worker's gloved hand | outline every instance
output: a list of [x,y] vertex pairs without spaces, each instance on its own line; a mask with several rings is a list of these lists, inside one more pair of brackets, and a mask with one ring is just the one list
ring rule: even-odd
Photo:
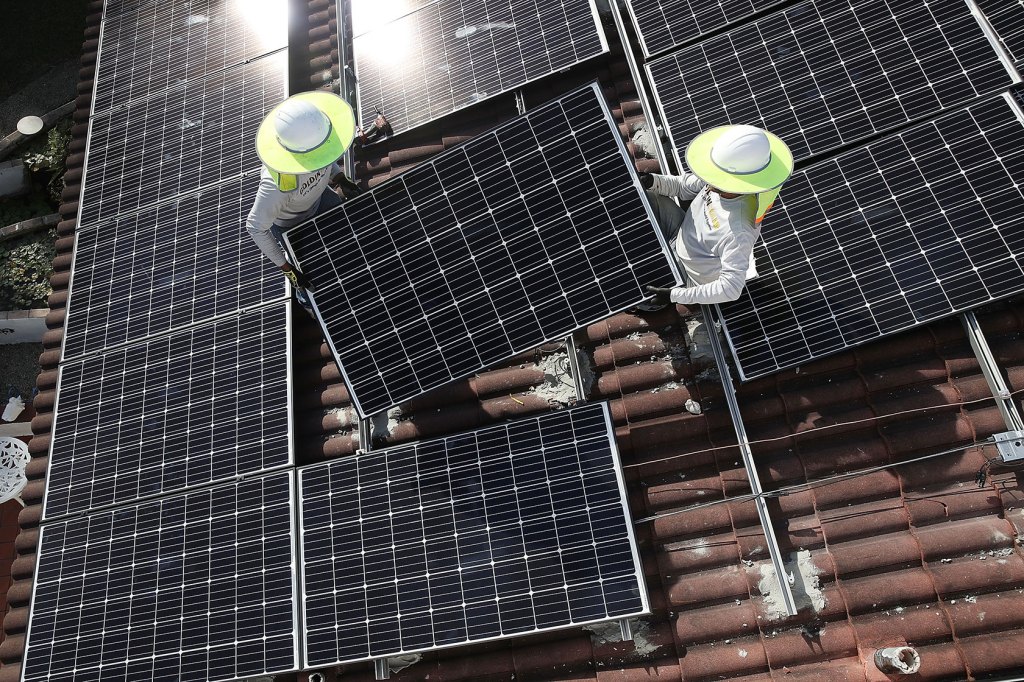
[[643,188],[649,190],[653,188],[654,180],[653,174],[647,173],[642,172],[638,174],[640,183]]
[[287,278],[291,282],[292,286],[307,290],[312,290],[311,284],[303,273],[289,264],[285,263],[281,268]]
[[646,288],[646,292],[652,297],[648,302],[659,305],[667,305],[671,303],[671,298],[672,288],[662,288],[648,285]]

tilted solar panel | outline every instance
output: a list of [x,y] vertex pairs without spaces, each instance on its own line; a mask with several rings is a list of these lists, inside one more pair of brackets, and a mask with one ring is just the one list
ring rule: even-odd
[[813,166],[789,179],[781,203],[766,218],[755,254],[759,277],[749,282],[740,300],[720,306],[730,343],[744,379],[760,376],[1001,298],[1024,291],[1024,233],[1020,216],[1024,214],[1024,119],[1007,98],[998,96]]
[[169,2],[147,3],[105,18],[102,24],[102,39],[97,68],[93,114],[98,113],[157,92],[287,46],[287,3],[246,2],[242,0],[173,0]]
[[346,458],[300,470],[305,657],[308,666],[319,666],[457,645],[637,615],[647,611],[646,591],[630,524],[608,410],[603,402],[520,420],[464,434]]
[[600,91],[594,86],[576,91],[444,153],[366,194],[285,233],[288,246],[314,285],[313,303],[360,414],[373,414],[627,308],[645,299],[644,285],[679,281],[674,268]]
[[1024,67],[1024,0],[976,0],[977,5],[993,27],[1000,41],[1005,47],[1011,58],[1019,68]]
[[626,4],[637,30],[645,56],[649,57],[693,41],[710,32],[723,28],[743,19],[752,14],[779,4],[782,0],[627,0]]
[[134,214],[118,217],[95,229],[78,230],[62,357],[69,359],[285,297],[284,281],[277,269],[263,257],[243,226],[260,179],[256,171],[245,178],[232,180]]
[[267,112],[286,97],[287,54],[280,52],[182,85],[97,116],[91,120],[81,208],[80,225],[85,227],[243,173],[260,165],[253,142],[258,126]]
[[283,302],[62,365],[50,453],[44,516],[48,519],[236,477],[291,463],[288,357],[288,302]]
[[592,0],[557,0],[541,3],[530,0],[481,0],[472,3],[459,0],[439,0],[353,39],[353,46],[361,121],[366,125],[375,120],[375,106],[383,111],[395,131],[401,132],[555,72],[607,51],[607,44]]
[[967,4],[962,0],[818,0],[802,3],[649,63],[647,69],[670,136],[679,157],[691,139],[707,128],[729,124],[749,124],[766,128],[786,141],[798,161],[964,103],[979,96],[1004,90],[1013,80]]
[[292,473],[284,472],[41,526],[39,548],[22,678],[25,682],[80,682],[100,680],[147,680],[170,682],[229,680],[298,669]]

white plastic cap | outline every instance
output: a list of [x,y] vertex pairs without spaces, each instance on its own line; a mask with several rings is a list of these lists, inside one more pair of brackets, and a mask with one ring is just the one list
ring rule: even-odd
[[34,135],[42,130],[44,123],[40,117],[31,115],[20,119],[17,124],[17,131],[24,135]]
[[723,133],[711,148],[711,159],[718,167],[727,172],[737,174],[748,174],[757,172],[765,168],[771,160],[771,146],[765,131],[757,127],[746,125],[735,125]]
[[328,118],[313,104],[308,101],[289,99],[282,104],[277,111],[274,124],[278,142],[289,151],[297,153],[308,152],[320,146],[331,133],[331,124]]

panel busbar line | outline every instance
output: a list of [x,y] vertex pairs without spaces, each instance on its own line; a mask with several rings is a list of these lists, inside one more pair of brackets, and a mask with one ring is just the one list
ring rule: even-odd
[[78,230],[62,358],[70,359],[285,297],[285,286],[279,272],[260,252],[243,226],[260,181],[257,172],[133,214],[120,216],[95,229]]
[[1019,69],[1024,68],[1024,0],[975,0],[979,8],[991,24],[999,40],[1005,48]]
[[799,4],[649,63],[647,67],[655,98],[679,159],[689,142],[702,131],[725,124],[748,124],[766,128],[785,140],[799,161],[1005,89],[1014,80],[964,0],[819,0]]
[[353,39],[360,117],[364,126],[371,124],[376,115],[375,107],[381,109],[396,133],[407,130],[606,52],[607,44],[593,0],[554,0],[546,3],[533,0],[439,0]]
[[638,615],[648,611],[642,572],[632,532],[609,413],[602,402],[457,435],[346,458],[300,470],[302,568],[306,665],[318,666],[414,652]]
[[646,297],[645,285],[680,280],[599,90],[595,85],[578,90],[446,152],[334,210],[285,232],[287,248],[314,285],[311,300],[361,416],[371,415],[635,305]]
[[93,113],[99,113],[155,93],[287,46],[287,3],[254,3],[241,0],[172,0],[171,2],[145,3],[135,9],[105,18],[102,27],[101,55],[98,61]]
[[44,518],[50,519],[270,469],[291,464],[288,356],[288,303],[283,301],[263,308],[62,365],[49,463]]
[[253,142],[257,128],[267,112],[286,97],[287,53],[279,52],[154,95],[91,118],[79,223],[83,228],[231,177],[258,167],[260,163]]
[[236,679],[297,670],[298,662],[293,506],[294,494],[292,472],[279,473],[41,526],[32,608],[22,678],[26,682],[80,682],[100,680],[138,680],[176,682]]
[[755,13],[778,4],[784,0],[627,0],[626,5],[637,31],[645,57],[650,57],[693,41],[710,32],[729,26]]
[[798,172],[787,183],[782,201],[766,216],[761,239],[754,251],[760,277],[749,282],[740,300],[720,306],[727,335],[744,380],[760,376],[1024,291],[1024,232],[1019,218],[1024,212],[1024,124],[1018,110],[1004,97],[996,97]]

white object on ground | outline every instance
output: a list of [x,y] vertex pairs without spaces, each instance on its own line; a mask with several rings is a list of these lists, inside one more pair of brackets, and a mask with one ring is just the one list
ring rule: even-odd
[[17,131],[26,136],[34,135],[42,130],[44,124],[43,119],[37,116],[31,115],[20,119],[17,124]]
[[26,405],[20,396],[12,396],[9,401],[0,417],[5,421],[12,422],[16,420],[23,410]]
[[10,438],[0,438],[0,503],[16,498],[20,493],[27,483],[25,469],[31,458],[26,444],[21,440]]
[[921,663],[920,655],[914,648],[907,646],[899,646],[875,650],[874,661],[879,670],[886,673],[905,675],[915,674],[919,671]]

